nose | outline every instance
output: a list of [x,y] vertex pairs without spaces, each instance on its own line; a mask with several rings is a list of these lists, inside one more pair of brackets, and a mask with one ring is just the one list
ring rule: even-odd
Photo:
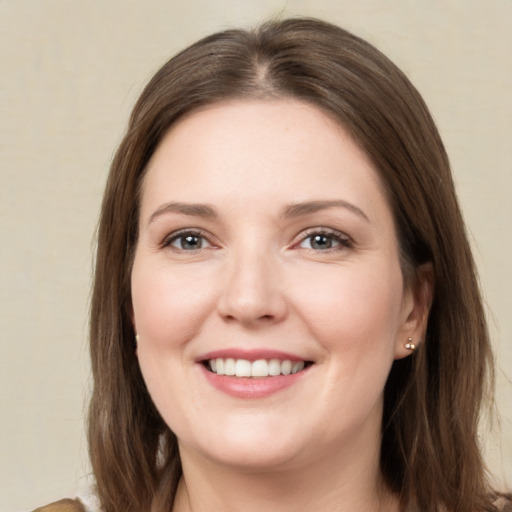
[[273,257],[263,251],[248,250],[243,255],[239,253],[233,256],[228,266],[225,285],[218,303],[218,310],[221,317],[227,322],[238,322],[248,328],[257,328],[282,321],[287,315],[288,310],[287,303],[279,274],[278,264]]

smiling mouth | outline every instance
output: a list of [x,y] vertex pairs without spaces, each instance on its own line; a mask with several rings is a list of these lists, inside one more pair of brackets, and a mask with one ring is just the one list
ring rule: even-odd
[[215,374],[228,376],[239,377],[261,378],[295,374],[302,371],[313,363],[309,361],[293,361],[286,359],[282,360],[278,359],[259,359],[254,361],[250,361],[246,359],[222,358],[216,358],[202,361],[207,370]]

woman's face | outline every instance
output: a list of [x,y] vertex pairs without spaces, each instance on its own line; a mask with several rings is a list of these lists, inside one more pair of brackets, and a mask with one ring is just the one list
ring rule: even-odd
[[162,417],[178,437],[182,457],[192,456],[244,468],[280,467],[307,464],[328,454],[331,458],[361,455],[361,450],[378,452],[384,385],[393,360],[405,356],[407,337],[420,335],[414,296],[403,284],[393,217],[380,180],[368,158],[338,124],[314,106],[294,100],[228,101],[191,114],[172,127],[150,161],[142,189],[139,238],[132,272],[133,322],[139,337],[137,353],[147,388]]

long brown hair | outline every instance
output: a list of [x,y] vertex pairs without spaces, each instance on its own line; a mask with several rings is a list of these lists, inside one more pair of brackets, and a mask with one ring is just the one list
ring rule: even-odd
[[90,340],[94,386],[89,418],[89,442],[91,459],[103,512],[171,510],[181,470],[176,438],[158,414],[145,387],[136,359],[131,313],[130,274],[138,228],[139,191],[146,164],[170,126],[184,114],[227,98],[295,97],[317,106],[341,122],[372,160],[387,189],[396,224],[405,279],[413,284],[417,267],[430,260],[435,272],[435,293],[424,342],[413,356],[394,363],[386,386],[382,432],[381,468],[388,487],[400,497],[403,509],[415,502],[422,511],[476,512],[494,510],[477,439],[479,415],[492,367],[490,346],[474,264],[453,185],[448,159],[437,129],[421,97],[401,71],[373,46],[340,28],[321,21],[301,18],[266,23],[254,31],[230,30],[204,38],[166,63],[149,82],[134,108],[126,134],[112,163],[101,212],[91,314]]

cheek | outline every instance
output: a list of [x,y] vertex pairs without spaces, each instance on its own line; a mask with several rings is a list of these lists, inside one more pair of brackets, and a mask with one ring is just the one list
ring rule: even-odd
[[[197,336],[211,305],[212,299],[211,286],[207,286],[208,279],[199,272],[185,272],[165,264],[159,264],[140,258],[135,258],[131,279],[134,319],[135,327],[140,337],[137,353],[140,367],[148,390],[155,405],[168,425],[178,432],[186,432],[189,427],[186,419],[189,415],[183,413],[184,409],[189,411],[195,407],[191,400],[193,381],[188,373],[191,369],[190,357],[187,357],[189,342]],[[185,385],[189,388],[188,401],[183,403],[183,390]]]
[[212,287],[207,285],[208,281],[205,276],[193,271],[145,264],[135,259],[131,280],[132,292],[132,299],[135,327],[141,338],[149,347],[165,349],[171,349],[185,344],[196,335],[197,331],[201,325],[203,317],[209,312],[212,299]]
[[398,266],[384,267],[376,263],[375,265],[365,265],[364,269],[350,268],[341,268],[334,272],[326,272],[325,275],[317,274],[314,279],[302,283],[301,289],[295,294],[300,297],[300,310],[306,324],[310,326],[316,338],[329,348],[338,351],[360,351],[364,346],[364,350],[393,351],[400,323],[402,300],[402,281],[401,272]]

